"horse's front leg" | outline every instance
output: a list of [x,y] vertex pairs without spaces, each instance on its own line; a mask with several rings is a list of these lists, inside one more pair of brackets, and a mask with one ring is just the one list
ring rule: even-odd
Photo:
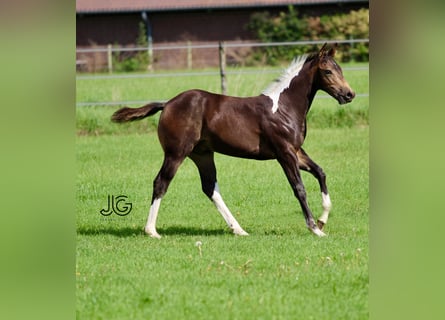
[[331,210],[332,206],[328,190],[326,183],[326,176],[321,167],[314,162],[307,154],[302,148],[297,152],[299,163],[299,168],[310,173],[317,179],[319,183],[322,196],[322,201],[323,213],[317,221],[318,227],[322,230],[328,219],[330,210]]
[[248,232],[244,231],[232,214],[224,202],[220,193],[216,177],[216,169],[214,161],[214,156],[213,152],[208,152],[206,153],[193,153],[189,156],[196,165],[199,171],[202,185],[202,190],[214,204],[233,233],[237,235],[247,236]]
[[291,186],[293,190],[295,195],[299,201],[306,221],[307,226],[311,232],[320,237],[325,236],[324,232],[320,230],[315,221],[311,211],[308,206],[306,197],[306,193],[301,176],[299,170],[299,163],[298,159],[297,154],[294,149],[290,147],[281,154],[277,159],[282,167]]

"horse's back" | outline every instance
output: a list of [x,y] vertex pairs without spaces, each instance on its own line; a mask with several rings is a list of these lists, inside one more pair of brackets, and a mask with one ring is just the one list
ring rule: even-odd
[[159,133],[164,144],[192,144],[200,150],[209,150],[233,156],[249,158],[269,158],[274,156],[269,151],[265,155],[260,136],[262,123],[268,108],[261,97],[240,98],[211,93],[201,90],[189,90],[178,95],[167,103],[161,116],[159,127]]

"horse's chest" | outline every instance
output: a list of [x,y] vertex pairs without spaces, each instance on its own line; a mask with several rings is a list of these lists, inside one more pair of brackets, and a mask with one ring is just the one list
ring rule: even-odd
[[275,123],[271,128],[271,137],[278,142],[282,142],[288,144],[298,147],[302,145],[304,141],[305,135],[305,130],[306,130],[304,121],[300,123],[294,121],[288,120],[283,120]]

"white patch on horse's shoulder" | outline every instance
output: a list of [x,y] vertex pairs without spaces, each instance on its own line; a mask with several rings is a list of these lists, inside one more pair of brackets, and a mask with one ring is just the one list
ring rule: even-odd
[[263,94],[269,97],[272,101],[272,112],[275,113],[278,109],[278,103],[281,92],[275,93],[276,92],[269,93],[263,92]]
[[282,92],[289,87],[291,81],[294,77],[298,75],[299,72],[303,66],[308,56],[309,55],[303,55],[294,59],[288,68],[284,71],[282,75],[265,89],[262,93],[270,98],[273,102],[272,107],[272,112],[274,113],[278,110],[278,106],[279,98]]

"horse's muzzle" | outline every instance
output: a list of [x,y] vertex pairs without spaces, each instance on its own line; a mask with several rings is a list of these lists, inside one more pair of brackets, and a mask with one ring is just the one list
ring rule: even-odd
[[338,95],[337,99],[340,105],[345,104],[350,102],[354,99],[355,95],[355,92],[351,90],[350,90],[343,94]]

